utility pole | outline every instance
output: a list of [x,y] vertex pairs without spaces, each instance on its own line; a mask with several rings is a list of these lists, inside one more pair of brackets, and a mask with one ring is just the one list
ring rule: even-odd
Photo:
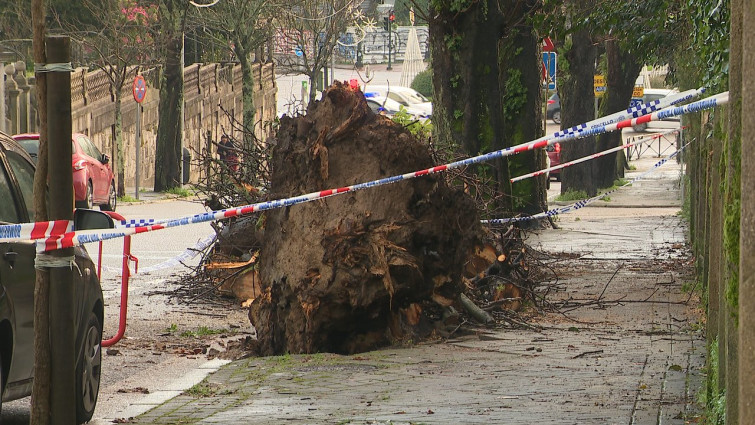
[[[50,269],[50,332],[51,354],[51,424],[67,425],[76,423],[75,380],[74,295],[72,262],[74,257],[74,248],[67,248],[53,251],[48,255],[54,257],[55,263]],[[73,176],[71,170],[70,159],[72,154],[71,139],[72,130],[71,109],[71,78],[69,70],[48,71],[48,101],[47,112],[49,133],[49,176],[50,220],[71,220],[73,216]],[[70,63],[70,38],[62,36],[51,36],[46,38],[46,48],[48,64],[64,65]]]

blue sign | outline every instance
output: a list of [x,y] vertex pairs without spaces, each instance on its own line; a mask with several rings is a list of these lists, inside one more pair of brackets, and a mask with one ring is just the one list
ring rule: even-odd
[[544,87],[547,83],[548,90],[555,90],[556,88],[557,54],[554,52],[542,52],[543,62],[543,70],[542,75],[544,82]]

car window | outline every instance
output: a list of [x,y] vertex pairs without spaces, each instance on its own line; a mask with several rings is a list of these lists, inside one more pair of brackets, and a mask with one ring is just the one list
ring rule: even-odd
[[404,98],[399,95],[399,94],[394,92],[390,92],[389,94],[388,92],[388,98],[406,106],[408,106],[408,104]]
[[423,95],[418,92],[408,92],[404,95],[408,98],[409,103],[422,103],[429,102],[429,100],[423,96]]
[[16,204],[13,200],[15,199],[13,187],[10,179],[7,173],[7,169],[0,171],[0,199],[4,200],[0,204],[0,221],[8,223],[17,223],[21,222],[18,211],[16,208]]
[[9,164],[15,176],[21,191],[21,195],[27,210],[29,219],[34,217],[33,196],[34,169],[29,162],[17,153],[8,151],[6,154]]
[[82,149],[89,156],[99,161],[102,155],[98,148],[94,144],[90,139],[84,136],[79,136],[77,139]]

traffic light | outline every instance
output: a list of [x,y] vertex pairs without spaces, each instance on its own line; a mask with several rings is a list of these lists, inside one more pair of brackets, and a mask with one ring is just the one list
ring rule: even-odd
[[393,10],[390,10],[389,13],[389,20],[391,24],[393,24],[395,20],[395,15]]
[[391,23],[389,19],[389,17],[384,17],[384,23],[383,27],[385,31],[390,31],[390,27]]

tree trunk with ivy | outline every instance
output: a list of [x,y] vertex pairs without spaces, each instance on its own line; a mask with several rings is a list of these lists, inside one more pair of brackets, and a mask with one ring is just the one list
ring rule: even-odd
[[[596,48],[590,34],[587,30],[578,30],[570,35],[565,48],[559,59],[559,73],[558,81],[561,106],[562,128],[569,128],[590,121],[594,119],[594,95],[593,76],[595,72]],[[561,173],[562,181],[561,190],[562,194],[571,190],[580,191],[586,191],[589,196],[594,196],[597,192],[597,188],[593,173],[594,161],[588,161],[562,169]],[[570,141],[561,144],[561,163],[568,162],[595,153],[595,137],[589,137]]]
[[165,64],[160,77],[159,119],[157,135],[157,142],[155,164],[155,177],[154,188],[157,192],[181,186],[180,166],[182,138],[183,98],[184,77],[182,64],[183,44],[182,23],[185,5],[177,0],[161,0],[159,9],[164,43]]
[[[606,78],[606,92],[600,110],[600,116],[605,116],[626,109],[630,103],[635,83],[643,65],[633,53],[621,48],[616,40],[605,41],[605,51],[607,67]],[[623,176],[625,158],[624,151],[604,155],[596,159],[595,179],[597,186],[602,188],[612,186],[615,180]],[[602,151],[623,145],[621,131],[614,131],[598,136],[596,151]]]
[[[434,2],[429,13],[429,41],[433,55],[434,117],[435,139],[438,145],[462,149],[467,155],[474,156],[534,139],[541,132],[539,89],[540,65],[536,57],[537,45],[531,28],[526,22],[527,16],[534,11],[534,6],[522,1],[508,0],[502,4],[492,1]],[[510,215],[517,211],[537,212],[544,203],[544,191],[536,189],[545,182],[518,184],[514,194],[509,178],[515,173],[534,170],[536,160],[544,161],[543,154],[530,153],[479,165],[477,172],[494,176],[500,194],[495,213]]]

